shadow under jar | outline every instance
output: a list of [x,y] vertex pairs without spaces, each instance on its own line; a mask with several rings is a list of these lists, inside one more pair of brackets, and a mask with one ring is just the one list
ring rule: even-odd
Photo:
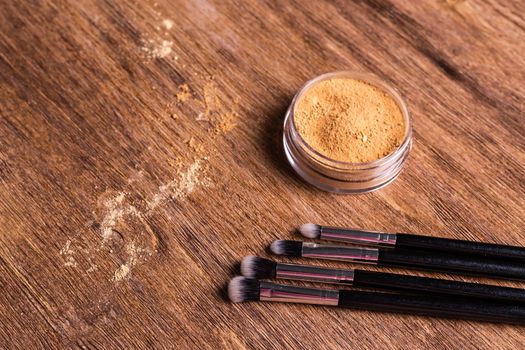
[[[287,111],[284,123],[283,142],[286,156],[293,168],[305,181],[323,190],[339,193],[361,193],[374,191],[391,183],[400,173],[410,151],[412,143],[412,124],[406,103],[397,90],[386,82],[371,74],[342,71],[321,75],[307,82],[294,97]],[[365,163],[351,163],[332,159],[318,152],[306,142],[297,130],[294,113],[298,102],[312,87],[322,81],[335,78],[352,79],[367,83],[388,94],[397,104],[402,114],[404,122],[404,135],[399,146],[386,156]]]

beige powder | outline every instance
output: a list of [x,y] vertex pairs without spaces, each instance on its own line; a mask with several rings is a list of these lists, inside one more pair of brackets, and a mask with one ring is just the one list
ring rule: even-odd
[[176,95],[176,98],[178,102],[185,102],[189,100],[192,96],[188,85],[186,84],[180,84],[178,88],[179,90]]
[[405,122],[401,111],[397,103],[390,95],[378,88],[362,81],[345,78],[334,78],[319,82],[308,90],[296,104],[294,115],[295,126],[303,139],[314,149],[325,156],[338,161],[357,163],[367,162],[379,159],[391,153],[399,146],[403,139],[405,131]]

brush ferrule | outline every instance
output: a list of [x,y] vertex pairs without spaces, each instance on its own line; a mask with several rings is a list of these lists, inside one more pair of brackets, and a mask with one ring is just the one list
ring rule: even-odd
[[312,266],[278,263],[276,269],[276,279],[284,279],[308,281],[338,284],[341,283],[352,284],[354,277],[354,270],[348,270],[334,269]]
[[338,305],[339,299],[339,291],[310,288],[306,288],[294,286],[277,284],[266,282],[260,282],[260,301],[266,301],[287,302],[296,303],[326,305],[334,306]]
[[350,261],[355,262],[375,264],[377,263],[379,256],[379,250],[376,248],[368,248],[345,246],[319,244],[308,242],[304,242],[302,246],[302,257],[333,260]]
[[395,247],[397,237],[396,234],[390,233],[352,229],[332,227],[320,226],[320,239],[343,242],[347,243],[371,246],[378,246]]

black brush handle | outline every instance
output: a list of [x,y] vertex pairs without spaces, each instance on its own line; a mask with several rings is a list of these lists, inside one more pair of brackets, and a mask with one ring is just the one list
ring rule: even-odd
[[372,292],[340,290],[338,306],[345,308],[363,309],[374,311],[407,313],[439,317],[445,317],[458,318],[482,321],[511,323],[520,324],[525,324],[525,306],[508,303],[488,302],[476,299],[433,297],[413,295],[380,293]]
[[403,248],[416,248],[428,250],[432,250],[455,253],[473,254],[488,257],[508,259],[516,260],[525,262],[525,248],[516,246],[478,242],[463,240],[423,236],[413,234],[399,233],[396,236],[396,247]]
[[396,248],[394,249],[379,249],[378,265],[410,267],[448,272],[453,272],[492,277],[525,280],[525,264],[516,262],[470,256],[463,256],[431,251],[420,251],[401,249]]
[[369,287],[392,290],[398,290],[411,291],[419,293],[427,293],[462,296],[513,302],[525,304],[525,289],[505,287],[490,285],[439,279],[378,272],[359,270],[354,270],[354,276],[353,285],[360,287]]

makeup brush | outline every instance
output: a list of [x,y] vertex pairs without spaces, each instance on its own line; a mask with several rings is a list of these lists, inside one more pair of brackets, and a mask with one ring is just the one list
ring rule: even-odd
[[352,285],[357,287],[378,288],[389,290],[401,290],[424,293],[446,294],[467,297],[473,297],[505,301],[511,301],[525,304],[525,290],[522,289],[456,281],[396,274],[353,269],[338,269],[307,265],[280,263],[255,256],[246,256],[241,262],[241,272],[243,276],[258,279],[284,279],[346,285]]
[[302,235],[309,238],[342,242],[361,245],[403,248],[412,248],[447,252],[452,253],[474,254],[486,257],[499,258],[525,261],[525,247],[461,240],[425,236],[413,234],[401,233],[389,233],[355,229],[349,228],[342,228],[323,226],[309,223],[301,226],[299,230]]
[[271,251],[277,255],[347,261],[357,263],[366,263],[384,266],[392,266],[435,270],[449,272],[472,274],[499,278],[520,279],[525,279],[525,263],[503,261],[495,259],[487,259],[480,257],[462,256],[442,252],[409,250],[405,249],[369,248],[340,245],[327,245],[308,242],[285,240],[276,240],[270,246]]
[[489,302],[479,299],[473,299],[434,297],[414,295],[342,290],[331,290],[299,287],[290,285],[276,284],[238,276],[231,280],[228,287],[228,294],[231,302],[258,301],[271,301],[336,306],[342,308],[362,309],[374,311],[408,313],[422,315],[441,317],[461,318],[482,321],[514,323],[519,324],[525,324],[525,306],[508,303]]

